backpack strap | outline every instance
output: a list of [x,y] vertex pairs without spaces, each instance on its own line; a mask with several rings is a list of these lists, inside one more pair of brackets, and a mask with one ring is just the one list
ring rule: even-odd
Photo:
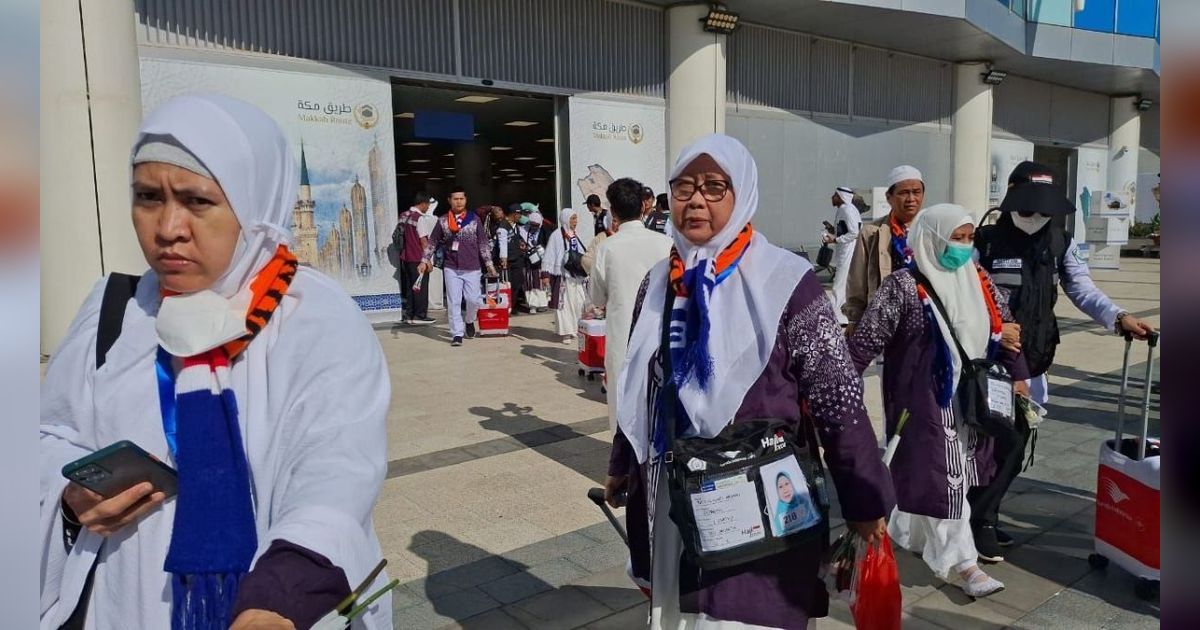
[[123,318],[128,302],[134,295],[141,277],[122,273],[112,273],[107,280],[101,304],[96,346],[96,370],[105,364],[107,353],[120,335],[123,324]]

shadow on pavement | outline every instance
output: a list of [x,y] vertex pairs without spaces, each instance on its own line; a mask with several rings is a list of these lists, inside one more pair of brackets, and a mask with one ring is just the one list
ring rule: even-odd
[[541,361],[543,365],[553,370],[558,383],[577,390],[577,395],[588,400],[605,403],[606,397],[601,391],[602,382],[600,375],[596,375],[590,380],[579,374],[578,353],[574,346],[548,347],[526,344],[521,347],[521,354],[534,359]]
[[[519,443],[601,485],[605,481],[610,443],[582,432],[571,426],[542,419],[533,414],[531,407],[508,402],[501,409],[480,406],[468,408],[469,413],[484,418],[479,423],[482,428],[507,434]],[[607,428],[607,418],[600,419]]]
[[[481,548],[439,531],[425,530],[415,533],[408,549],[426,563],[426,578],[403,585],[396,596],[395,627],[462,628],[528,628],[569,629],[604,620],[613,628],[636,627],[644,597],[623,575],[592,574],[574,565],[574,578],[564,579],[560,566],[565,560],[554,560],[535,566],[504,556],[492,554]],[[571,586],[567,581],[580,582]]]
[[[510,319],[510,334],[519,337],[530,340],[542,341],[549,343],[561,343],[561,337],[553,332],[547,329],[516,325],[511,317]],[[517,319],[525,318],[528,315],[520,315]]]

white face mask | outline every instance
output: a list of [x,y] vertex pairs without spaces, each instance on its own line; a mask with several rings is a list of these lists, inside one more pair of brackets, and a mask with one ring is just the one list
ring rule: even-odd
[[1013,212],[1011,217],[1015,226],[1028,234],[1033,235],[1045,227],[1050,220],[1049,216],[1044,215],[1037,213],[1028,218],[1020,216],[1017,212]]

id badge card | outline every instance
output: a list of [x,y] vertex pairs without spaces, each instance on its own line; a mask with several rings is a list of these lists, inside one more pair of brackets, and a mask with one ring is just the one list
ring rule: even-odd
[[809,484],[796,456],[792,455],[781,460],[762,466],[759,470],[771,523],[771,531],[774,536],[781,537],[810,528],[821,523],[822,517],[809,490]]
[[702,551],[707,552],[719,551],[763,539],[766,535],[760,518],[758,494],[754,483],[744,472],[723,477],[704,479],[698,490],[690,492],[690,500]]
[[454,240],[453,240],[450,247],[450,251],[455,252],[459,251],[459,243],[456,239]]
[[993,414],[1008,419],[1014,419],[1014,392],[1012,382],[1005,379],[996,378],[989,375],[987,379],[988,393],[988,410]]

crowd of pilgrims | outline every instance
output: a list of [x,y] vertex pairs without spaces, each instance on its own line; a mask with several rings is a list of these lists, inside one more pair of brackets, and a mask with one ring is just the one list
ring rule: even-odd
[[[729,135],[700,137],[677,155],[663,196],[626,177],[586,201],[596,235],[585,245],[577,234],[581,215],[570,208],[548,218],[530,203],[468,210],[465,191],[453,190],[440,217],[424,194],[400,217],[398,271],[410,323],[431,322],[418,299],[440,258],[454,345],[472,334],[482,276],[508,275],[517,313],[554,308],[559,332],[569,343],[584,303],[606,309],[609,409],[613,437],[604,500],[627,511],[631,577],[650,596],[652,628],[805,628],[828,613],[829,593],[820,575],[830,532],[828,501],[835,491],[849,534],[869,544],[893,543],[920,554],[933,573],[979,598],[1003,588],[978,562],[1001,561],[1005,539],[996,527],[1000,500],[1019,470],[1028,430],[987,435],[973,429],[958,395],[974,362],[990,359],[1007,370],[1016,393],[1045,403],[1045,375],[1058,340],[1053,312],[1058,286],[1099,325],[1142,338],[1154,331],[1096,290],[1072,240],[1051,220],[1075,209],[1050,192],[1051,175],[1036,164],[1015,171],[997,225],[976,229],[976,211],[947,203],[924,207],[925,180],[909,165],[893,170],[888,182],[889,216],[861,225],[839,314],[807,259],[773,244],[752,222],[760,206],[757,166],[747,147]],[[393,385],[379,336],[342,286],[298,261],[288,247],[297,180],[296,154],[276,122],[255,106],[225,96],[195,93],[170,100],[145,118],[131,152],[132,226],[149,268],[139,279],[114,275],[97,282],[46,368],[41,407],[41,628],[293,629],[346,614],[367,591],[386,590],[354,620],[354,628],[392,629],[387,576],[372,570],[383,555],[372,516],[387,473],[387,419]],[[704,474],[705,460],[672,456],[751,452],[787,444],[794,456],[760,464],[764,503],[728,516],[753,521],[785,540],[801,523],[806,536],[765,548],[754,539],[755,556],[715,565],[705,545],[730,536],[702,522],[688,474]],[[129,441],[176,472],[177,489],[144,482],[104,495],[63,476],[63,467]],[[863,372],[881,355],[885,436],[876,436],[863,401]],[[731,499],[756,478],[709,480]],[[889,464],[881,459],[880,437],[901,439]]]

